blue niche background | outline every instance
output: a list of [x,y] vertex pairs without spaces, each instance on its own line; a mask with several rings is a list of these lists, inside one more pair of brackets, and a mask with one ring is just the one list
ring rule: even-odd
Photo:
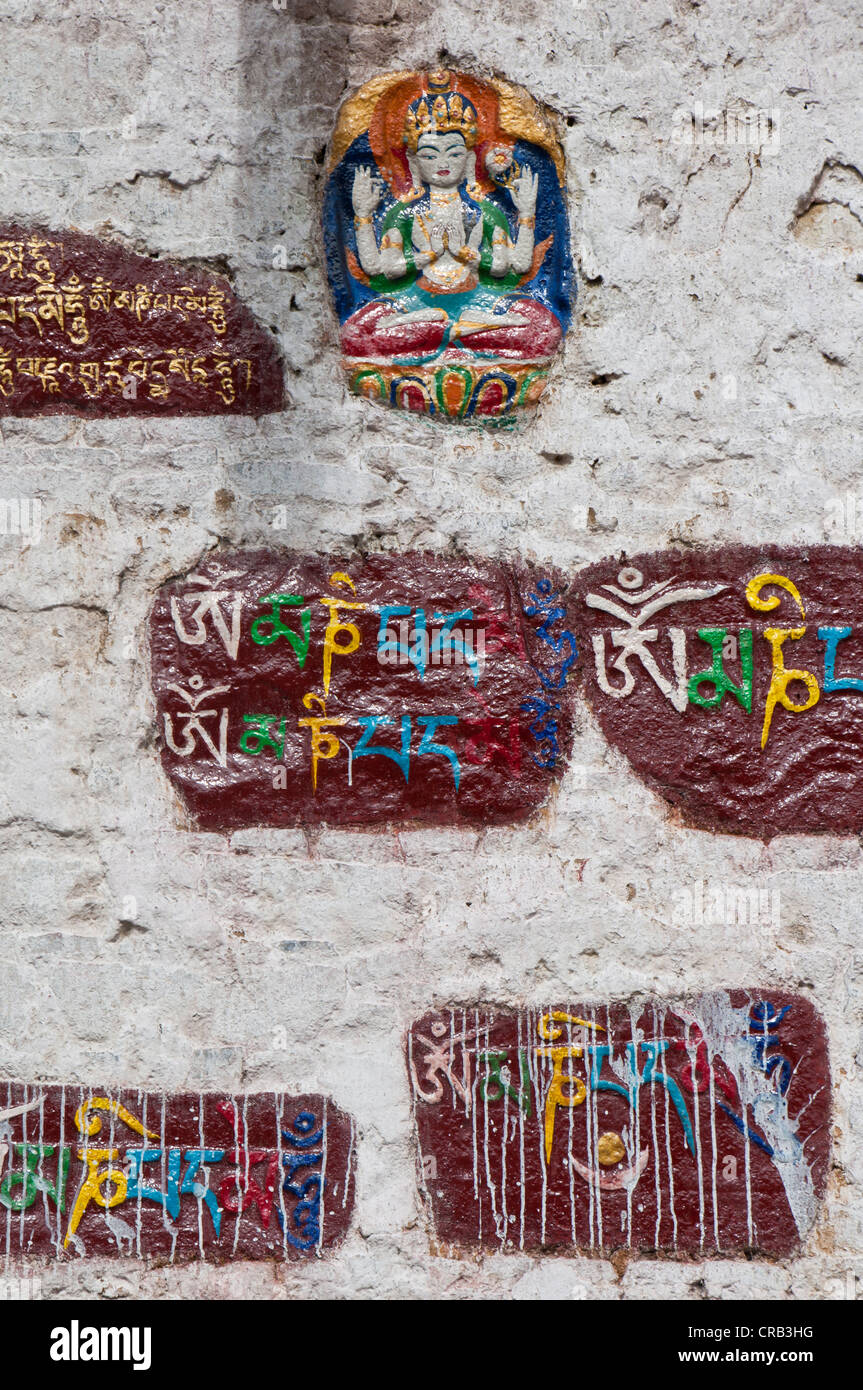
[[[527,164],[538,177],[535,237],[537,245],[550,235],[554,238],[537,273],[520,287],[517,294],[535,299],[554,313],[565,334],[571,322],[576,296],[576,287],[571,260],[569,230],[564,199],[553,160],[542,147],[518,140],[513,151],[515,161],[522,167]],[[327,181],[324,203],[323,226],[328,278],[340,324],[364,304],[379,298],[379,294],[352,275],[348,266],[347,251],[358,257],[352,201],[353,177],[359,165],[371,166],[379,173],[366,132],[355,139]],[[484,195],[505,213],[513,241],[517,233],[517,212],[506,189],[495,187]],[[380,242],[382,224],[387,212],[398,201],[384,180],[384,194],[374,216],[375,233]]]

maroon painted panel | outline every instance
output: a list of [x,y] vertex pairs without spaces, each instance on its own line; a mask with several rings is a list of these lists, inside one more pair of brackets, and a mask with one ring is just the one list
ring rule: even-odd
[[412,1027],[407,1044],[423,1182],[437,1240],[446,1244],[508,1250],[562,1249],[651,1251],[697,1255],[750,1251],[778,1255],[790,1252],[811,1229],[824,1191],[829,1153],[830,1079],[824,1025],[808,1000],[771,990],[717,992],[672,1005],[660,1001],[522,1009],[472,1008],[433,1012]]
[[283,408],[283,375],[275,340],[258,325],[221,276],[132,254],[118,244],[79,233],[7,226],[0,229],[0,414],[24,416],[50,414],[112,415],[260,414]]
[[669,551],[603,561],[579,573],[577,611],[583,688],[607,738],[625,754],[634,768],[694,826],[759,836],[822,831],[857,833],[863,828],[863,552],[843,547],[737,547],[701,552]]
[[556,575],[493,562],[437,558],[427,554],[377,555],[362,560],[247,551],[209,556],[191,576],[162,588],[151,615],[151,662],[165,770],[200,828],[221,829],[252,825],[508,822],[538,809],[565,763],[573,736],[566,680],[575,658],[564,582]]
[[349,1226],[354,1198],[354,1133],[351,1119],[320,1095],[296,1097],[270,1093],[235,1096],[227,1093],[170,1095],[138,1091],[0,1083],[0,1251],[63,1256],[120,1255],[173,1260],[285,1259],[313,1255],[338,1243]]

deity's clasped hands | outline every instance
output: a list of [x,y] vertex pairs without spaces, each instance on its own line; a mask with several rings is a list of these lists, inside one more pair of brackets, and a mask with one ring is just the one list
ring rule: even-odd
[[[427,264],[439,259],[446,253],[463,263],[474,264],[479,261],[483,229],[482,218],[478,219],[467,236],[461,209],[455,209],[448,217],[434,221],[427,229],[428,250],[422,257],[421,263]],[[416,251],[420,250],[415,234],[414,240]]]

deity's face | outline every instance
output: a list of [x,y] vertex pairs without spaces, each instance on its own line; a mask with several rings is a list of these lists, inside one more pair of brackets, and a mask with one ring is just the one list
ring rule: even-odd
[[455,131],[440,133],[431,128],[420,137],[417,148],[416,161],[419,172],[424,182],[432,187],[441,188],[457,187],[466,177],[469,154],[463,135]]

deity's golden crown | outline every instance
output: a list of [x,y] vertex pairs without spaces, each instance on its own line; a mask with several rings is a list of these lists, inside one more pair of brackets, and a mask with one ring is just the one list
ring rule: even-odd
[[477,111],[467,98],[451,88],[451,74],[447,71],[429,73],[426,92],[408,107],[405,123],[405,144],[412,154],[416,152],[420,137],[432,128],[439,133],[457,132],[463,136],[467,148],[473,148],[477,138]]

